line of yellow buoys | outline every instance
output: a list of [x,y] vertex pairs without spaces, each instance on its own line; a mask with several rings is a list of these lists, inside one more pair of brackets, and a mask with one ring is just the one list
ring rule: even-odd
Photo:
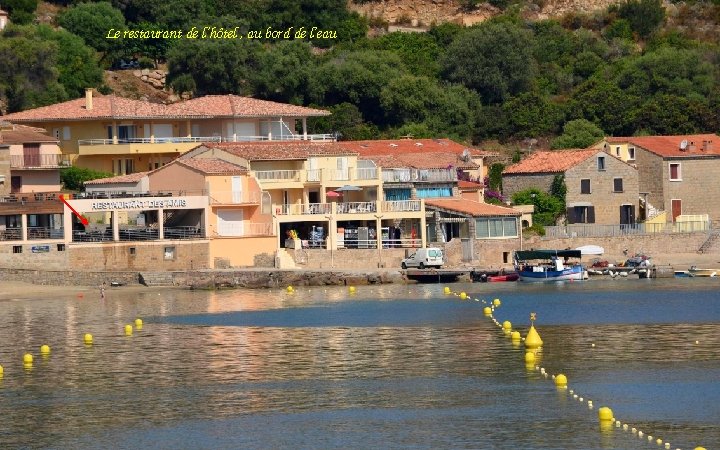
[[[499,322],[493,315],[495,309],[501,307],[501,301],[497,298],[490,302],[483,299],[472,298],[465,292],[455,293],[449,287],[445,287],[443,292],[447,295],[453,295],[458,297],[462,300],[472,300],[488,305],[483,308],[484,315],[492,320],[494,324],[501,328],[504,334],[511,338],[514,345],[518,346],[523,340],[526,350],[524,357],[527,370],[537,370],[545,378],[550,377],[559,391],[566,392],[581,403],[586,403],[590,410],[594,409],[593,401],[583,397],[574,390],[568,388],[567,376],[563,374],[548,374],[546,369],[535,363],[538,361],[543,342],[534,326],[535,313],[531,313],[531,325],[525,337],[521,337],[520,332],[512,330],[512,325],[510,321]],[[598,409],[598,418],[601,431],[609,431],[615,428],[626,432],[630,432],[641,439],[646,439],[650,443],[655,442],[658,446],[662,446],[666,449],[671,449],[671,444],[663,439],[649,435],[627,423],[623,423],[615,417],[611,409],[605,405]],[[693,450],[704,450],[706,448],[698,446]]]

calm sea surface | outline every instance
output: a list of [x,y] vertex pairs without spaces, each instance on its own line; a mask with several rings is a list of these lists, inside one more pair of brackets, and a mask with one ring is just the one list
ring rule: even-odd
[[[482,312],[483,303],[442,294],[443,285],[361,286],[352,297],[345,288],[298,288],[296,292],[231,290],[218,292],[109,290],[104,303],[94,291],[78,299],[76,287],[52,298],[0,300],[0,362],[6,371],[0,385],[0,448],[129,448],[195,449],[290,448],[659,449],[646,439],[649,434],[681,449],[720,449],[720,279],[596,281],[547,285],[511,283],[452,284],[452,290],[468,292],[473,298],[503,301],[494,314],[498,321],[510,320],[524,335],[531,312],[537,312],[537,328],[545,344],[538,364],[551,374],[565,373],[573,392],[595,403],[592,410],[523,362],[524,350],[514,346]],[[609,405],[618,419],[644,432],[643,440],[622,428],[600,431],[596,408]],[[138,317],[144,319],[144,328],[127,338],[122,328]],[[32,368],[23,368],[22,357],[28,351],[36,356]],[[49,358],[38,355],[42,343],[52,346]],[[95,344],[84,346],[82,334],[93,333]]]

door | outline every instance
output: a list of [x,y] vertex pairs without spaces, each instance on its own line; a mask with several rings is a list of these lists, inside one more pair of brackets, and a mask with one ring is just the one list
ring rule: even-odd
[[22,189],[22,177],[20,176],[11,176],[11,193],[17,193],[21,191]]
[[242,203],[242,176],[233,176],[231,181],[232,187],[232,203]]
[[40,167],[40,144],[23,144],[23,157],[24,155],[23,167]]
[[675,222],[677,217],[682,214],[682,207],[681,200],[679,199],[672,199],[671,201],[672,221]]
[[634,224],[635,222],[634,205],[620,205],[620,225]]
[[318,168],[318,159],[313,157],[308,158],[308,167],[307,180],[311,182],[320,182],[320,174]]
[[347,157],[337,157],[337,165],[336,180],[349,180],[348,161]]
[[461,238],[462,254],[462,258],[463,262],[469,262],[473,260],[473,239],[469,238]]
[[244,226],[243,221],[244,219],[243,210],[218,210],[217,217],[217,232],[219,236],[243,236],[244,232]]

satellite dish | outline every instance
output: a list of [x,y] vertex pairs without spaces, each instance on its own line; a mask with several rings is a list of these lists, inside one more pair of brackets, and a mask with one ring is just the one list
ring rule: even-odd
[[471,158],[470,152],[467,148],[465,149],[464,149],[461,156],[461,160],[467,162],[469,162]]
[[681,150],[685,150],[686,149],[688,145],[688,141],[687,140],[683,140],[680,144],[680,148]]

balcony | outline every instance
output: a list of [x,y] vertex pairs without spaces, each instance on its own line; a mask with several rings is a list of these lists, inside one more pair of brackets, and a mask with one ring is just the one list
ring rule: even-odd
[[210,204],[215,206],[222,205],[240,205],[245,204],[256,205],[261,203],[261,192],[253,191],[254,192],[234,191],[213,191],[209,197]]
[[309,204],[292,204],[276,205],[276,215],[309,215],[332,214],[332,203],[311,203]]
[[10,155],[10,163],[11,169],[53,169],[70,166],[70,161],[67,156],[59,154],[26,154],[22,155]]
[[422,207],[422,200],[403,200],[401,201],[382,201],[382,212],[417,212],[421,211]]
[[352,214],[373,213],[377,211],[377,206],[375,201],[370,202],[345,202],[336,204],[336,214]]
[[389,183],[402,183],[435,182],[452,182],[457,181],[457,172],[453,169],[385,169],[383,172],[383,181]]
[[301,170],[270,170],[268,171],[255,171],[254,175],[257,180],[263,182],[301,182]]
[[422,211],[422,200],[406,200],[402,201],[383,201],[326,203],[294,204],[274,205],[276,216],[303,215],[325,215],[348,214],[374,214],[380,211],[383,213],[400,213],[413,212],[418,213]]

